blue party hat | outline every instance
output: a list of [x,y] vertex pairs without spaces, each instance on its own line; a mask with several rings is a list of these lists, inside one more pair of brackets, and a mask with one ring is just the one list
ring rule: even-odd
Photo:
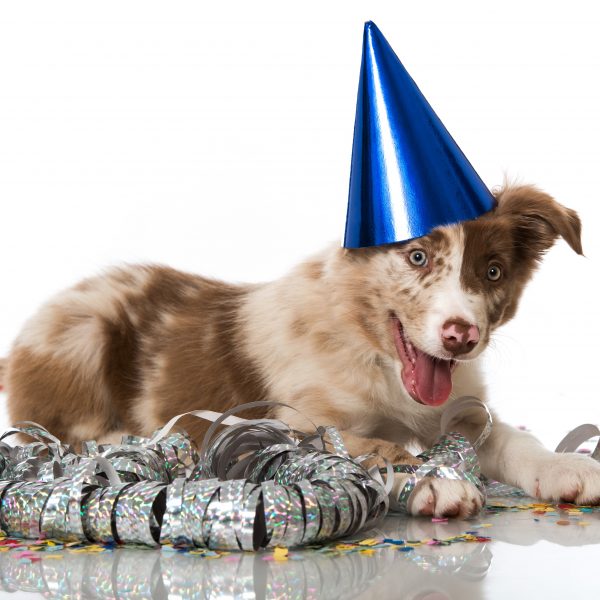
[[490,210],[495,204],[493,196],[446,129],[375,24],[368,21],[365,26],[353,145],[349,197],[344,246],[348,248],[365,247],[403,241],[426,235],[435,227],[473,219]]

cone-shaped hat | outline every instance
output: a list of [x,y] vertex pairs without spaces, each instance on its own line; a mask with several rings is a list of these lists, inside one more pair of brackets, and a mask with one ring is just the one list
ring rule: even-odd
[[494,198],[435,113],[375,24],[368,21],[365,26],[353,145],[349,197],[344,246],[350,248],[373,246],[406,240],[425,235],[435,227],[473,219],[490,210],[495,204]]

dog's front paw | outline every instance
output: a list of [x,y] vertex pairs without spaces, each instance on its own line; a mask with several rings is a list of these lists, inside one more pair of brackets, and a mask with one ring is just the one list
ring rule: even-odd
[[465,481],[430,478],[425,478],[418,484],[413,492],[408,504],[408,508],[411,514],[416,516],[449,517],[467,518],[476,515],[483,508],[484,497],[472,483]]
[[578,504],[600,504],[600,463],[584,455],[573,453],[553,454],[537,462],[529,469],[531,472],[522,486],[525,492],[531,496],[543,500],[572,502]]

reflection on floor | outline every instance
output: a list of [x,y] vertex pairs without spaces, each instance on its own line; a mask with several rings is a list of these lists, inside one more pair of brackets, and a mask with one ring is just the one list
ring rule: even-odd
[[[502,576],[507,572],[518,573],[523,566],[523,551],[527,551],[528,569],[550,581],[552,574],[542,568],[556,555],[564,562],[567,547],[573,548],[579,562],[600,554],[588,545],[600,543],[600,511],[586,512],[562,510],[503,510],[483,516],[477,521],[452,521],[434,524],[430,520],[391,516],[378,528],[360,537],[425,542],[420,544],[395,544],[384,547],[346,548],[338,552],[307,550],[291,552],[287,560],[274,560],[273,553],[235,553],[212,559],[172,551],[144,549],[119,549],[97,553],[57,552],[36,554],[33,560],[17,548],[0,552],[0,598],[16,597],[9,593],[17,591],[19,598],[226,598],[408,598],[424,600],[483,598],[506,598],[515,593],[511,585],[518,585],[518,579]],[[457,542],[444,546],[428,545],[426,540],[455,538],[466,531],[492,538],[490,542]],[[528,504],[532,500],[503,498],[498,501],[505,504]],[[544,597],[551,598],[560,591],[555,585]]]

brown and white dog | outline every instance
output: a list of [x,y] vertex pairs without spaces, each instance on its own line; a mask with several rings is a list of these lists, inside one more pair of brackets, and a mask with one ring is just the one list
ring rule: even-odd
[[[473,360],[485,349],[494,330],[513,317],[522,291],[548,247],[561,235],[577,254],[582,254],[579,216],[532,186],[518,186],[499,191],[495,210],[473,221],[435,229],[429,235],[409,242],[356,250],[332,248],[271,283],[238,287],[158,266],[129,266],[85,281],[53,298],[27,323],[14,344],[7,364],[6,381],[12,420],[36,420],[65,441],[74,442],[90,439],[117,441],[124,432],[148,435],[174,415],[196,409],[224,410],[252,400],[275,400],[295,407],[315,423],[337,425],[352,455],[375,452],[395,462],[417,461],[404,449],[410,442],[430,447],[439,434],[443,408],[462,395],[486,396],[481,377]],[[495,420],[490,436],[479,452],[483,472],[490,477],[522,487],[530,496],[597,504],[600,499],[600,464],[582,455],[551,453],[529,434]],[[474,486],[465,482],[433,480],[418,487],[409,505],[413,514],[466,516],[480,509],[482,500]],[[307,421],[289,408],[279,408],[273,415],[299,429],[307,428]],[[483,424],[472,414],[455,427],[473,439]],[[182,424],[199,440],[207,425],[191,418]]]

